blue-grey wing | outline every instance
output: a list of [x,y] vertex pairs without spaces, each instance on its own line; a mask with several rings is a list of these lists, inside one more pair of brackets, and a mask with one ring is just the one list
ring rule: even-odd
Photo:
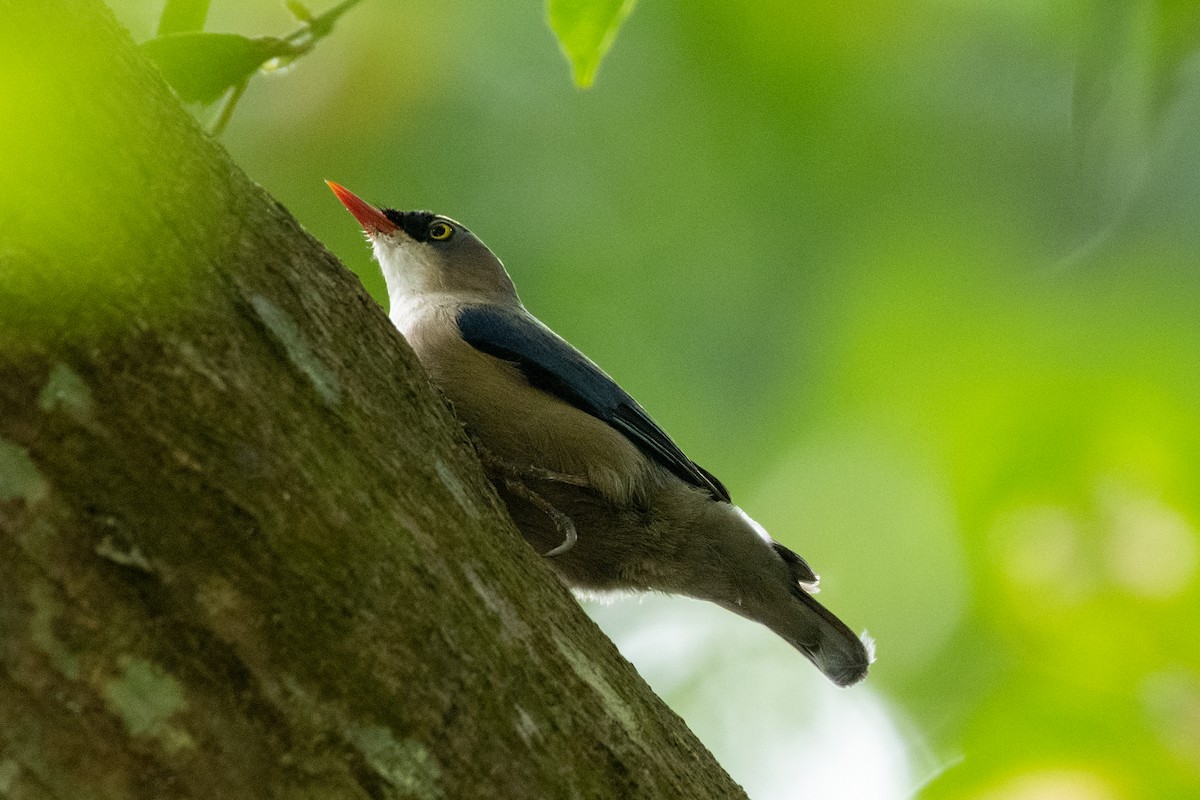
[[710,493],[715,499],[731,502],[728,492],[720,481],[690,460],[629,394],[584,355],[528,314],[515,310],[470,305],[460,310],[456,321],[463,339],[478,350],[516,365],[532,386],[555,396],[606,423],[625,436],[643,452],[686,482]]

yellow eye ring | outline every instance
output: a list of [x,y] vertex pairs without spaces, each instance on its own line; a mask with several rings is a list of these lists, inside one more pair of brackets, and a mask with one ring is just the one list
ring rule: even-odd
[[428,233],[429,238],[438,241],[443,241],[447,240],[453,235],[454,231],[453,226],[441,221],[435,221],[429,226]]

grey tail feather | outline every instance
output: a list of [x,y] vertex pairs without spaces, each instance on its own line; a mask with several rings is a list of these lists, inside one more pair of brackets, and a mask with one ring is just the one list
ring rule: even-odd
[[828,677],[838,686],[849,686],[863,679],[874,658],[874,643],[864,632],[863,637],[856,636],[841,620],[812,597],[818,590],[819,577],[803,558],[778,542],[772,542],[772,547],[787,567],[791,578],[788,587],[789,592],[804,607],[799,609],[794,607],[775,620],[776,624],[766,623],[810,659]]
[[874,659],[874,643],[864,632],[862,637],[857,636],[836,616],[822,605],[800,586],[795,586],[790,592],[803,607],[803,624],[798,627],[806,633],[803,638],[791,635],[784,631],[776,630],[780,634],[805,655],[832,681],[839,686],[849,686],[865,678],[869,667]]

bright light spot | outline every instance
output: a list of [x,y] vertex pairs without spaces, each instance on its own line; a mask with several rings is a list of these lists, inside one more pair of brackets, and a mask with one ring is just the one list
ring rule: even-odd
[[[587,608],[660,696],[668,702],[754,800],[827,797],[884,800],[912,797],[917,787],[905,741],[880,697],[872,691],[870,681],[847,690],[834,687],[801,655],[765,629],[711,605],[681,598],[650,596],[641,601]],[[936,765],[921,764],[922,772],[936,771]]]
[[1109,571],[1114,581],[1130,591],[1148,597],[1166,598],[1182,592],[1193,579],[1197,566],[1197,533],[1179,513],[1154,498],[1137,494],[1122,486],[1105,486],[1100,494],[1100,502],[1106,513],[1109,532],[1106,553]]
[[1019,507],[1000,517],[993,526],[992,539],[1010,579],[1015,583],[1040,589],[1047,596],[1063,602],[1079,602],[1094,582],[1083,553],[1081,525],[1075,516],[1062,507],[1047,505]]
[[1184,673],[1150,675],[1143,683],[1140,694],[1145,712],[1151,723],[1150,727],[1173,752],[1200,768],[1200,681],[1194,674]]
[[1057,505],[1034,505],[1017,508],[999,517],[992,529],[992,541],[1007,574],[1014,583],[1040,590],[1047,599],[1072,604],[1086,599],[1099,585],[1100,573],[1107,573],[1110,580],[1129,591],[1146,597],[1167,598],[1186,590],[1196,575],[1200,554],[1197,531],[1179,513],[1157,499],[1113,482],[1100,485],[1094,505],[1082,516]]
[[1015,776],[1005,781],[1002,785],[979,796],[979,800],[1117,800],[1123,796],[1111,783],[1095,773],[1079,770],[1062,769],[1033,772]]

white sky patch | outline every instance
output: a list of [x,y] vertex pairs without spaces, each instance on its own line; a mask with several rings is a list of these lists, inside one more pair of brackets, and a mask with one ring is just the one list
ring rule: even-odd
[[833,686],[799,653],[765,629],[711,605],[678,597],[649,596],[636,603],[627,602],[586,608],[651,685],[685,721],[753,800],[785,800],[791,798],[868,798],[878,800],[910,798],[917,787],[905,741],[882,699],[870,688],[870,681],[846,690]]

